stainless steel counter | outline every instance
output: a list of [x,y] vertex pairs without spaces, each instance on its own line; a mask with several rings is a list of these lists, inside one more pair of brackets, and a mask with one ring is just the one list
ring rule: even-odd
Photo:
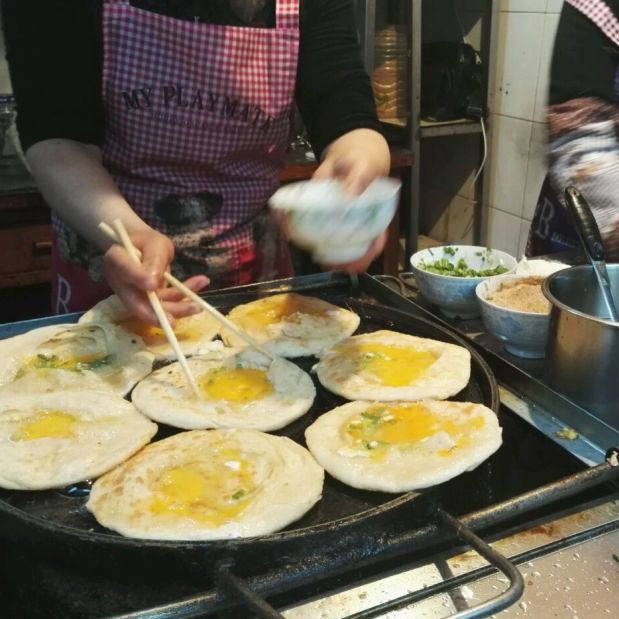
[[[524,596],[518,604],[495,616],[508,618],[523,617],[538,619],[562,618],[569,619],[601,619],[616,616],[619,600],[619,500],[611,500],[544,523],[538,523],[518,533],[495,541],[490,545],[517,562],[526,584]],[[288,609],[283,613],[287,619],[336,619],[461,574],[473,574],[488,564],[479,555],[470,551],[445,557],[423,564],[411,564],[375,581],[361,581],[343,591],[336,591]],[[492,597],[507,587],[507,580],[499,573],[474,580],[469,584],[421,603],[379,616],[383,619],[442,619]],[[565,546],[556,551],[557,544]]]

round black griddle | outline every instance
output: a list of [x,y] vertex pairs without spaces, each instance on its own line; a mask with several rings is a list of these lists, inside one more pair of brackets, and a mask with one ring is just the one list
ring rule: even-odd
[[[87,489],[80,493],[80,485],[63,491],[16,491],[0,490],[0,534],[21,542],[53,558],[89,569],[111,571],[133,565],[138,570],[148,564],[149,573],[160,570],[160,574],[169,574],[171,569],[203,578],[216,561],[226,558],[243,556],[243,563],[254,566],[269,562],[274,557],[298,556],[317,546],[337,548],[340,542],[364,529],[370,523],[384,523],[384,530],[387,535],[390,523],[398,513],[423,512],[419,493],[407,493],[398,495],[358,490],[342,484],[326,474],[322,499],[301,519],[279,533],[259,537],[205,542],[154,541],[123,537],[100,526],[85,507]],[[485,404],[497,413],[499,405],[498,389],[491,370],[477,352],[462,339],[437,324],[383,306],[364,303],[341,297],[321,297],[338,305],[347,307],[361,316],[361,323],[357,334],[386,329],[460,345],[468,349],[472,358],[471,377],[466,388],[452,399]],[[313,357],[294,360],[302,369],[310,373],[317,387],[317,397],[309,412],[276,434],[287,436],[305,447],[304,431],[317,417],[346,401],[321,387],[311,369],[317,360]],[[160,424],[160,429],[154,440],[160,439],[180,431]],[[303,480],[299,479],[299,492],[303,493]]]

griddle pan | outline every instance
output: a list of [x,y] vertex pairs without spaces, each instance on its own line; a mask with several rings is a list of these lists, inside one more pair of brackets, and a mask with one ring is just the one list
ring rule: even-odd
[[[134,566],[137,575],[142,574],[152,580],[155,576],[196,579],[203,583],[215,563],[223,559],[237,559],[239,575],[243,575],[243,565],[251,566],[254,572],[256,565],[271,566],[304,556],[309,562],[315,549],[337,554],[343,546],[352,542],[358,545],[360,557],[379,541],[374,537],[394,534],[402,527],[420,526],[427,521],[433,508],[432,491],[397,495],[353,489],[326,474],[322,500],[301,519],[280,532],[258,537],[230,540],[199,542],[157,541],[123,537],[100,526],[85,507],[88,484],[78,484],[67,489],[35,492],[0,490],[0,533],[57,561],[100,573],[112,574],[122,567],[123,572]],[[491,370],[477,352],[461,338],[433,322],[383,306],[357,301],[341,295],[324,295],[315,291],[314,295],[358,313],[362,319],[357,334],[386,329],[456,344],[469,350],[472,359],[471,378],[465,389],[452,399],[484,404],[498,413],[499,405],[498,388]],[[288,436],[305,447],[303,432],[317,417],[345,401],[323,388],[312,373],[317,389],[317,397],[311,411],[276,434]],[[154,441],[180,431],[160,423],[160,429]],[[316,358],[294,360],[302,369],[310,373]],[[0,336],[22,330],[17,323],[0,327]],[[59,321],[57,317],[30,322],[33,328]],[[229,311],[231,306],[217,304],[217,294],[207,296],[221,311]],[[372,535],[363,535],[372,521]],[[303,492],[303,481],[299,479],[299,492]]]

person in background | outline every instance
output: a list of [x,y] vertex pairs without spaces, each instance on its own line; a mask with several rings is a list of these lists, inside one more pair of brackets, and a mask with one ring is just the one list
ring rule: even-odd
[[527,256],[534,256],[572,250],[580,246],[564,203],[563,192],[568,185],[574,185],[580,190],[592,209],[602,235],[608,260],[619,261],[619,75],[619,0],[565,0],[554,45],[547,116],[549,139],[549,171],[543,186],[529,233]]
[[[296,100],[320,163],[316,178],[340,177],[352,193],[359,193],[375,178],[389,173],[389,148],[380,133],[370,83],[361,63],[351,0],[2,0],[7,56],[18,107],[18,129],[30,168],[54,214],[52,302],[56,313],[86,309],[114,290],[139,319],[156,322],[144,292],[157,289],[171,319],[197,311],[173,289],[162,289],[162,275],[168,267],[196,291],[208,285],[222,287],[291,275],[287,244],[265,206],[276,185],[290,136],[290,122]],[[142,252],[143,264],[137,267],[120,246],[110,244],[97,224],[121,218],[135,246]],[[335,267],[363,271],[383,249],[384,233],[360,261]]]

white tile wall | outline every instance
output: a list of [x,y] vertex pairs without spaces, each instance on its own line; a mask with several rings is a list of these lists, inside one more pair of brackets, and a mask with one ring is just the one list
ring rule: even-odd
[[525,250],[530,223],[546,171],[546,139],[544,110],[547,98],[548,81],[553,44],[563,0],[501,0],[498,40],[495,107],[491,119],[493,135],[489,172],[491,176],[489,200],[488,233],[487,243],[515,255],[521,255]]
[[494,208],[489,208],[488,225],[488,241],[487,243],[490,247],[504,251],[513,256],[518,255],[522,219]]
[[564,0],[547,0],[546,11],[548,13],[558,13],[561,11],[563,4]]
[[533,12],[546,13],[546,0],[501,0],[500,5],[500,11],[519,12]]
[[545,177],[547,169],[546,161],[547,143],[547,138],[546,125],[542,123],[533,122],[528,157],[527,170],[522,217],[530,221],[533,217],[539,193]]
[[545,122],[545,107],[547,103],[551,62],[552,58],[552,52],[560,15],[557,13],[549,13],[544,16],[544,23],[537,84],[536,91],[534,115],[533,119],[537,122]]
[[489,205],[516,216],[522,216],[523,204],[527,173],[529,150],[533,122],[505,116],[494,115],[492,119],[492,164],[490,170],[491,177],[489,197]]
[[496,82],[495,87],[495,113],[531,121],[534,113],[545,17],[544,13],[501,12],[499,19],[499,34]]

